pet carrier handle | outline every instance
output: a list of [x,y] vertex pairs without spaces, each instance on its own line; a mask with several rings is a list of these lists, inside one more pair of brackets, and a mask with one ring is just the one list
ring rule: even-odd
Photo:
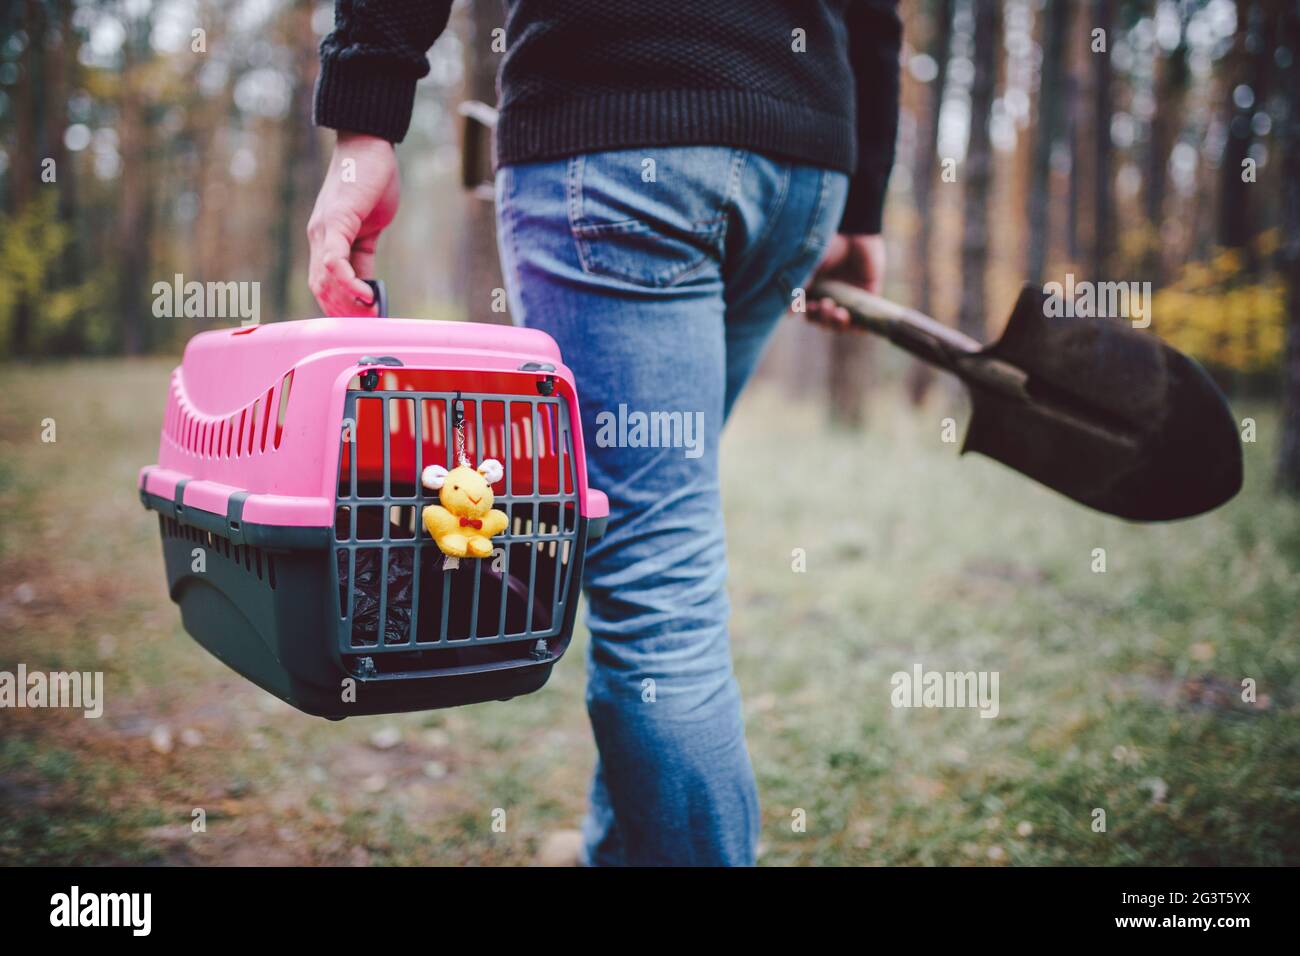
[[388,302],[385,284],[382,280],[374,279],[363,279],[362,281],[372,288],[374,295],[372,302],[376,307],[376,313],[377,317],[388,317]]

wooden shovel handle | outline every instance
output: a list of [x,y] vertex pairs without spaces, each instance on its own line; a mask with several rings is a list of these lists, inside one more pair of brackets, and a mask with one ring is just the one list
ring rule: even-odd
[[981,387],[1022,401],[1027,400],[1028,375],[1025,371],[1003,360],[985,353],[978,341],[923,314],[841,281],[821,280],[814,283],[807,294],[814,298],[829,297],[848,310],[854,325],[884,337],[922,360],[953,373],[972,387]]
[[926,361],[951,369],[957,358],[979,352],[982,347],[978,341],[916,310],[905,307],[842,281],[826,279],[815,282],[807,293],[811,299],[828,297],[848,310],[854,325],[887,338],[900,347]]

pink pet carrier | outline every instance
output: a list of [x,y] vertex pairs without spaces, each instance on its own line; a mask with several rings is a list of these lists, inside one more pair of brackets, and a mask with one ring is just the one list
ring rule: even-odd
[[[325,318],[205,332],[193,337],[172,377],[156,465],[141,469],[138,488],[145,507],[158,512],[169,589],[190,635],[233,669],[305,712],[329,718],[445,707],[521,695],[541,688],[571,639],[587,542],[602,533],[609,509],[604,494],[588,488],[575,385],[554,341],[542,331],[503,326],[397,319]],[[458,443],[472,462],[494,457],[505,466],[492,491],[508,520],[490,557],[463,559],[452,569],[420,520],[423,507],[437,501],[420,477],[431,463],[453,468]]]

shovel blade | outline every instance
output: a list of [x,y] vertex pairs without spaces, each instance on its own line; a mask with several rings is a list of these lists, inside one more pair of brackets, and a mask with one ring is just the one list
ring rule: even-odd
[[1203,513],[1231,499],[1242,486],[1242,452],[1235,421],[1221,392],[1198,364],[1155,337],[1112,319],[1048,318],[1042,292],[1026,286],[1002,337],[972,360],[992,358],[1014,365],[1028,374],[1025,397],[1017,398],[989,390],[963,374],[972,391],[973,412],[963,449],[988,456],[1089,507],[1133,521],[1171,520]]

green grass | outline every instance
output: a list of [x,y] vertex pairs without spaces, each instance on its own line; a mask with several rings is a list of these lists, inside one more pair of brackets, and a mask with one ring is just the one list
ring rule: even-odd
[[[1258,408],[1260,444],[1247,445],[1247,488],[1231,505],[1195,521],[1143,528],[1096,515],[939,440],[942,409],[908,410],[881,393],[862,435],[828,433],[818,411],[759,384],[739,407],[723,448],[735,654],[763,807],[764,864],[1297,864],[1300,850],[1300,507],[1270,493],[1275,417]],[[582,701],[584,634],[540,694],[457,710],[329,723],[296,713],[228,671],[185,636],[164,587],[156,526],[134,497],[135,470],[155,458],[166,361],[7,366],[0,420],[0,668],[105,670],[107,711],[99,721],[60,711],[0,711],[0,863],[528,863],[548,833],[578,825],[594,754]],[[906,710],[890,706],[890,675],[919,663],[929,670],[999,671],[1000,716],[988,720],[969,710]],[[401,731],[397,747],[377,749],[371,735],[390,726]],[[816,485],[816,496],[783,482],[798,470]],[[41,419],[57,421],[57,443],[40,442]],[[1239,685],[1256,680],[1259,702],[1242,703]],[[1093,573],[1093,548],[1105,548],[1107,572]],[[206,812],[207,832],[191,831],[194,809]],[[492,831],[494,809],[506,810],[506,832]],[[1106,811],[1106,832],[1091,829],[1095,807]],[[806,572],[792,571],[793,549],[806,553]],[[806,833],[791,828],[795,810],[806,813]]]

